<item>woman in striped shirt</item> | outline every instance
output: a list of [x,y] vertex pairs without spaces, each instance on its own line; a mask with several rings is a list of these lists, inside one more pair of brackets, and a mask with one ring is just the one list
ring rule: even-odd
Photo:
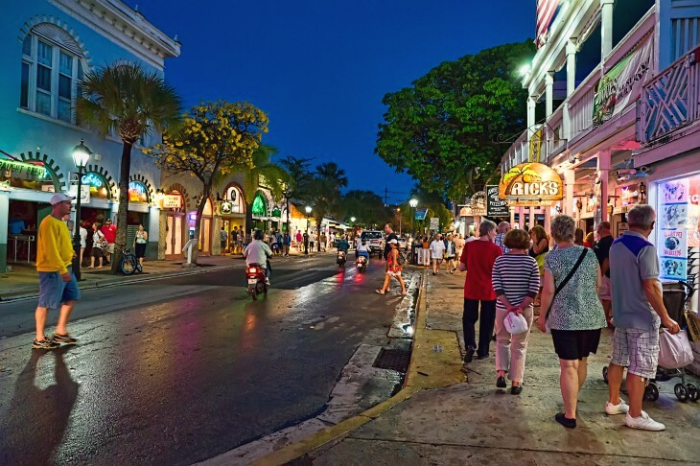
[[[511,382],[511,394],[517,395],[521,393],[528,340],[533,319],[533,309],[532,304],[539,291],[540,281],[539,269],[536,260],[528,255],[528,251],[530,244],[530,236],[523,230],[514,229],[508,232],[505,237],[504,244],[510,251],[496,260],[493,268],[492,279],[493,287],[497,297],[495,329],[497,338],[496,353],[497,388],[506,388],[505,375],[507,371]],[[517,335],[509,334],[504,325],[504,321],[509,312],[524,315],[528,323],[528,331]]]

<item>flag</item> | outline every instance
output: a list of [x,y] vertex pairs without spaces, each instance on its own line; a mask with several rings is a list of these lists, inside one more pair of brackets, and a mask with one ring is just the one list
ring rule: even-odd
[[537,10],[536,39],[536,47],[539,48],[545,43],[548,31],[556,12],[560,2],[560,0],[537,0]]

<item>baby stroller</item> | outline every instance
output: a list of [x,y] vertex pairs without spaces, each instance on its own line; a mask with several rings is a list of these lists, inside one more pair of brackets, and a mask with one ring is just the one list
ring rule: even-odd
[[[684,402],[689,401],[698,402],[700,399],[700,390],[693,383],[686,383],[686,374],[684,368],[674,369],[668,369],[658,366],[655,378],[649,381],[645,389],[644,400],[649,401],[657,401],[659,397],[659,390],[657,382],[670,380],[674,378],[679,378],[682,380],[674,386],[674,392],[679,401]],[[666,283],[663,284],[663,296],[664,304],[671,318],[678,322],[681,328],[687,327],[688,323],[685,314],[686,310],[694,291],[692,287],[685,282],[679,280],[678,282]],[[608,383],[608,367],[603,367],[603,378],[606,384]],[[690,331],[691,336],[697,332]]]

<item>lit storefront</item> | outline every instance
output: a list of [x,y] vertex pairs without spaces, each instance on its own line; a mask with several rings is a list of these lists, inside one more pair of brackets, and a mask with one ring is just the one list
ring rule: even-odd
[[227,233],[227,241],[224,248],[221,253],[229,252],[231,244],[236,240],[235,236],[239,234],[238,231],[244,231],[245,219],[245,201],[241,190],[237,185],[230,184],[224,191],[223,199],[218,202],[217,213],[221,218],[221,226]]
[[187,206],[185,197],[182,192],[176,189],[171,189],[169,192],[160,194],[160,202],[162,215],[165,223],[165,246],[164,251],[165,259],[183,258],[182,249],[187,240],[186,231],[187,224],[185,211],[187,210]]

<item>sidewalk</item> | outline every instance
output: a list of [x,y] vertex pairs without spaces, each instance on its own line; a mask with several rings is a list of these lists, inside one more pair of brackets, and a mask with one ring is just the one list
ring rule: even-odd
[[398,463],[410,465],[470,465],[505,464],[511,461],[531,465],[614,465],[623,464],[648,465],[670,462],[677,464],[700,464],[700,404],[679,402],[673,394],[673,387],[680,379],[660,383],[661,397],[657,402],[645,402],[645,410],[655,419],[666,424],[668,430],[658,433],[635,431],[624,426],[624,416],[608,416],[603,412],[608,390],[600,375],[611,354],[611,330],[604,330],[599,351],[589,360],[589,376],[580,395],[578,428],[571,430],[565,429],[554,421],[554,414],[562,409],[557,358],[553,351],[551,337],[534,328],[530,340],[523,393],[519,397],[495,388],[494,341],[489,359],[471,363],[468,379],[460,373],[462,294],[464,274],[443,275],[437,277],[427,274],[424,292],[419,308],[411,367],[404,390],[388,402],[347,421],[347,431],[340,436],[327,431],[324,438],[311,439],[281,450],[255,463],[260,465],[283,464],[297,457],[303,457],[296,464],[334,465],[394,465]]

